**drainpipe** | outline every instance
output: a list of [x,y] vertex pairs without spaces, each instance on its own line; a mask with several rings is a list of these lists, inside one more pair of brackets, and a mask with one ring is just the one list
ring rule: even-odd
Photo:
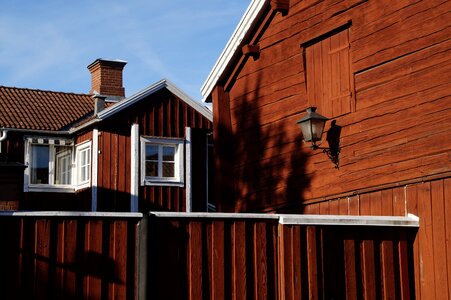
[[6,130],[0,130],[1,131],[0,142],[0,153],[2,153],[2,141],[6,140],[8,131]]

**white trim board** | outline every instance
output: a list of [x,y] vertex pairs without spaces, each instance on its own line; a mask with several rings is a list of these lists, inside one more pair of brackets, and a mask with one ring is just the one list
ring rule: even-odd
[[26,216],[33,217],[105,217],[128,218],[142,218],[144,214],[140,213],[120,212],[93,212],[71,211],[0,211],[0,217],[28,217]]
[[419,227],[419,219],[417,216],[410,214],[404,217],[400,216],[355,216],[333,215],[313,215],[291,214],[263,214],[241,213],[194,213],[172,212],[150,212],[149,214],[157,217],[170,218],[199,218],[234,219],[271,219],[278,220],[280,224],[289,225],[310,225],[361,226],[376,226],[399,227]]

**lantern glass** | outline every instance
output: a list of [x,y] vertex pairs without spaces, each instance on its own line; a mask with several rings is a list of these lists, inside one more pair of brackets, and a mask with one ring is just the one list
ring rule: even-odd
[[325,122],[329,119],[315,112],[317,108],[313,107],[309,107],[307,110],[307,115],[297,122],[300,125],[305,142],[312,142],[313,146],[316,146],[316,142],[321,140],[325,125]]

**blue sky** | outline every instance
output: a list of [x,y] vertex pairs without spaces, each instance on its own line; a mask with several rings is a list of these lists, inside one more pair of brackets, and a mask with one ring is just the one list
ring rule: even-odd
[[127,97],[163,78],[167,78],[196,100],[202,99],[199,90],[251,0],[172,0],[114,1],[100,0],[92,1],[82,0],[72,1],[42,0],[38,1],[2,0],[0,14],[0,85],[69,92],[88,93],[90,89],[90,74],[86,67],[97,58],[105,58],[122,59],[128,62],[124,70],[124,85]]

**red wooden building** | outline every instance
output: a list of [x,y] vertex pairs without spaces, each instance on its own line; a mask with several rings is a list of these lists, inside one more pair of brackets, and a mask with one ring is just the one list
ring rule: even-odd
[[[420,217],[420,227],[414,244],[415,294],[417,298],[447,299],[451,298],[451,222],[448,216],[451,212],[451,59],[451,5],[450,1],[326,0],[253,0],[202,88],[205,102],[213,102],[215,161],[216,172],[215,191],[218,210],[238,212],[270,212],[388,216],[414,214]],[[326,147],[333,160],[320,149],[313,150],[303,137],[297,123],[305,114],[306,107],[317,107],[317,112],[328,117],[321,147]],[[364,252],[371,251],[375,257],[387,255],[385,250],[370,246],[359,249]]]
[[151,209],[181,211],[207,211],[208,191],[207,186],[209,170],[207,157],[211,150],[209,139],[212,123],[212,114],[207,108],[194,101],[169,81],[162,80],[129,97],[125,97],[125,92],[122,83],[122,72],[126,61],[98,59],[87,67],[92,75],[92,88],[90,94],[77,94],[5,87],[0,87],[0,130],[1,134],[0,179],[0,204],[2,209],[47,210],[130,211],[147,211]]

